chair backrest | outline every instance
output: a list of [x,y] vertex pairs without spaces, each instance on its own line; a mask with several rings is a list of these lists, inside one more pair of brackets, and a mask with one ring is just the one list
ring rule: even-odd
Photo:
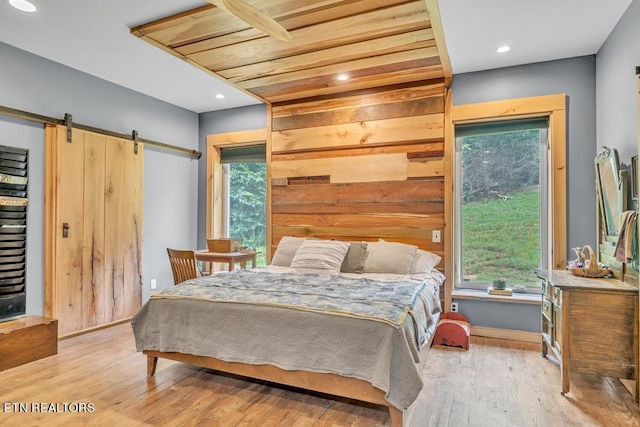
[[194,250],[178,250],[167,248],[174,279],[174,285],[176,285],[190,279],[200,277]]

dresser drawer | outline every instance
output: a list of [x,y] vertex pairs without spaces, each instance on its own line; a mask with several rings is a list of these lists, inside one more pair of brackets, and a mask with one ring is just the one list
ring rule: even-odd
[[563,333],[562,326],[562,311],[561,307],[557,305],[553,305],[553,316],[554,332],[553,337],[554,345],[556,345],[559,352],[562,352]]
[[562,306],[562,290],[556,287],[553,287],[552,298],[553,303],[558,306]]
[[554,345],[553,338],[554,332],[553,334],[554,326],[551,322],[543,322],[542,329],[543,334],[547,335],[550,342],[548,343],[552,346]]
[[544,298],[548,300],[552,300],[552,295],[553,287],[546,280],[542,280],[541,285],[541,292]]
[[553,317],[553,303],[547,299],[543,299],[542,304],[542,314],[550,321],[552,321]]

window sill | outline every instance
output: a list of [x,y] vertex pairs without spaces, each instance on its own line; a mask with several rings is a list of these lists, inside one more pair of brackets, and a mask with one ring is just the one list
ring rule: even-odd
[[535,294],[529,294],[515,293],[511,296],[490,295],[485,291],[470,289],[457,289],[452,291],[452,299],[457,300],[477,300],[507,303],[525,304],[536,305],[541,305],[541,295]]

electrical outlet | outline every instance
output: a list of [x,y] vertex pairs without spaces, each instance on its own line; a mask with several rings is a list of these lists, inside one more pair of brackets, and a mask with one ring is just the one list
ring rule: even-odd
[[453,312],[458,312],[458,303],[456,302],[452,302],[451,304],[450,311]]
[[441,241],[441,234],[440,230],[433,230],[432,233],[432,242],[435,243],[440,243]]
[[151,279],[150,282],[150,289],[154,290],[155,288],[156,290],[157,284],[156,279]]

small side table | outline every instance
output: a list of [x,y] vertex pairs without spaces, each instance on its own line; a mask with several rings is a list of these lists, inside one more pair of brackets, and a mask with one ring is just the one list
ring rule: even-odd
[[207,263],[209,267],[208,271],[212,270],[210,266],[212,262],[228,263],[228,271],[233,271],[236,263],[240,263],[241,269],[246,269],[246,265],[247,261],[251,261],[252,268],[256,267],[258,251],[246,252],[231,252],[227,253],[219,252],[211,252],[207,250],[202,250],[200,251],[195,251],[197,261],[198,260]]

